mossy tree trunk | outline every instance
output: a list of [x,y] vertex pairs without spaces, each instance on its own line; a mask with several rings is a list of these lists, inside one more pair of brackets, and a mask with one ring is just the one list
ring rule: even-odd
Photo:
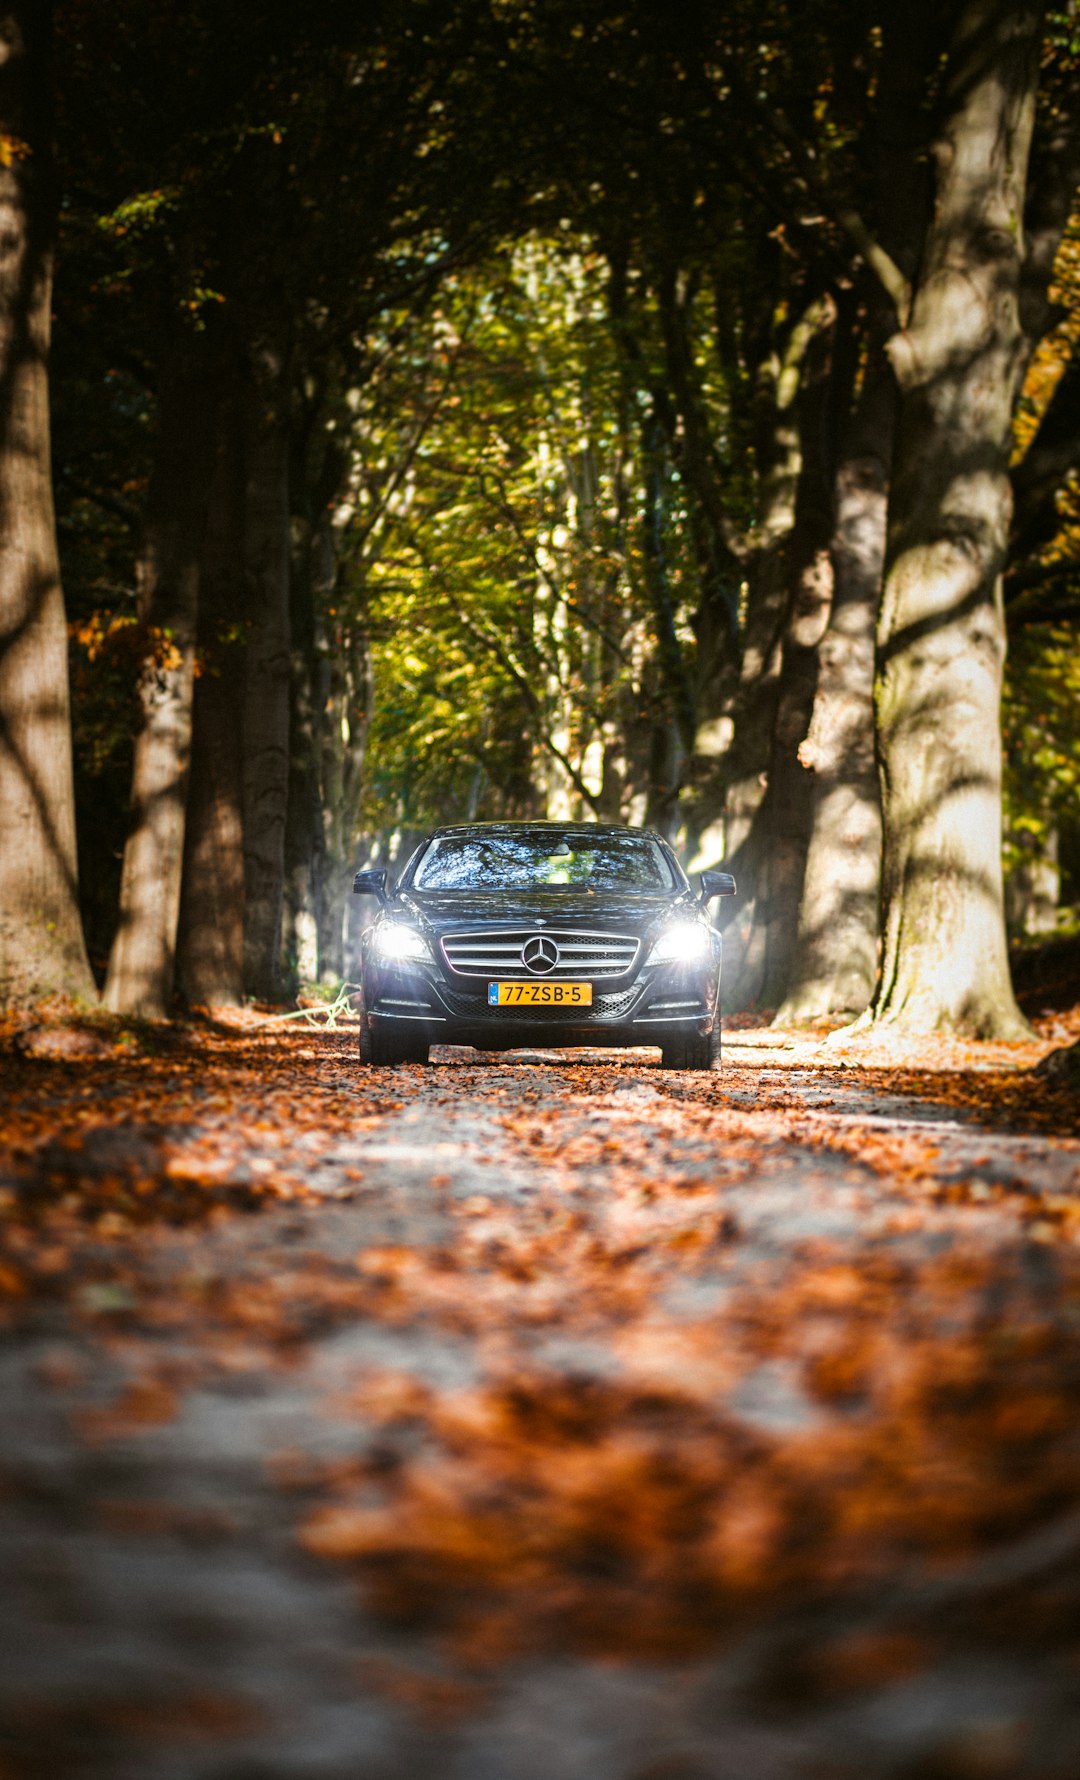
[[1017,382],[1024,356],[1019,310],[1026,172],[1035,108],[1041,11],[1037,5],[968,0],[958,17],[947,68],[943,124],[935,150],[935,199],[909,324],[888,343],[900,393],[884,592],[878,628],[875,709],[883,804],[883,960],[870,1020],[916,1032],[943,1030],[981,1037],[1016,1038],[1026,1030],[1014,1000],[1007,962],[1002,896],[1000,694],[1005,643],[1001,580],[1012,510],[1008,468]]

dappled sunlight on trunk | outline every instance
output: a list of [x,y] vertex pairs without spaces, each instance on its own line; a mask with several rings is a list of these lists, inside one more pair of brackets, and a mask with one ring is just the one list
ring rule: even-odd
[[1002,894],[1000,694],[1005,642],[1001,584],[1011,513],[1009,466],[1017,375],[1024,356],[1019,309],[1022,244],[1019,227],[1035,108],[1040,12],[1033,6],[1004,10],[973,0],[958,15],[946,78],[946,111],[937,158],[936,203],[909,320],[887,347],[902,392],[889,512],[889,548],[879,624],[875,704],[884,824],[882,965],[871,1018],[913,1031],[952,1030],[989,1038],[1023,1035],[1009,979]]
[[0,89],[0,395],[0,1005],[60,993],[92,997],[93,987],[83,941],[77,901],[75,826],[64,604],[60,584],[51,480],[48,373],[56,188],[51,156],[51,119],[41,103],[49,55],[49,29],[46,10],[18,6],[5,21]]

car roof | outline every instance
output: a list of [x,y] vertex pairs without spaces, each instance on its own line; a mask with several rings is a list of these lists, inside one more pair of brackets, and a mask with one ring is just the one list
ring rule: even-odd
[[560,833],[579,831],[584,835],[620,836],[627,835],[662,841],[662,837],[649,829],[621,824],[546,819],[508,820],[442,825],[432,829],[429,838],[455,835],[460,836],[511,833],[525,831],[552,831]]

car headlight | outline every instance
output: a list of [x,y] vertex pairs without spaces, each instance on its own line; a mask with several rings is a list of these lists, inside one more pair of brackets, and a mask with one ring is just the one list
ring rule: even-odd
[[408,962],[434,962],[429,945],[420,932],[403,924],[387,924],[377,928],[373,942],[376,955],[381,962],[393,963]]
[[669,926],[658,938],[647,959],[647,964],[684,963],[699,961],[708,955],[710,948],[709,929],[701,923],[684,921]]

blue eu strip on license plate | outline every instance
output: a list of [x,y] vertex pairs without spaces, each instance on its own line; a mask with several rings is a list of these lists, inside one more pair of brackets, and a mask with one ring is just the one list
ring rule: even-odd
[[497,1006],[499,1003],[499,987],[498,983],[489,983],[488,988],[487,997],[489,1005],[493,1005]]

